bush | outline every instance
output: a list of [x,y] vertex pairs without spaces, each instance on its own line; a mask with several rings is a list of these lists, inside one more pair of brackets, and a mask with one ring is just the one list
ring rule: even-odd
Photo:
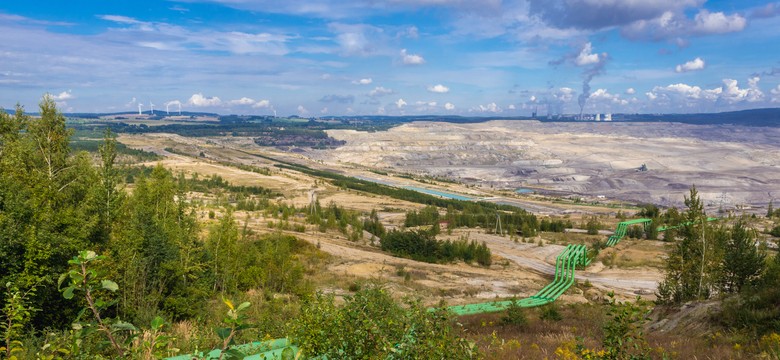
[[452,326],[449,314],[443,310],[429,312],[417,301],[407,301],[407,307],[403,307],[394,301],[386,289],[376,286],[370,286],[351,296],[346,296],[344,307],[336,308],[333,296],[319,294],[301,309],[301,314],[292,326],[291,340],[298,345],[305,357],[320,356],[333,359],[372,359],[395,358],[426,359],[471,359],[478,355],[474,353],[475,349],[464,339],[458,336]]
[[518,327],[524,327],[528,325],[528,321],[527,317],[523,308],[518,305],[516,299],[513,299],[509,306],[507,307],[507,311],[505,315],[501,318],[501,323],[502,325]]
[[540,319],[546,321],[559,321],[564,319],[558,310],[556,305],[552,304],[549,304],[541,308]]

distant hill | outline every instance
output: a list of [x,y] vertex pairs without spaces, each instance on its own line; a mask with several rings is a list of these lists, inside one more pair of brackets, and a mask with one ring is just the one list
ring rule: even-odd
[[[716,113],[668,114],[613,114],[614,122],[675,122],[700,125],[721,125],[730,124],[748,126],[780,127],[780,108],[764,108]],[[476,123],[494,120],[531,120],[531,117],[521,116],[491,116],[487,117],[446,115],[417,115],[399,116],[359,115],[357,116],[330,116],[317,118],[321,120],[354,122],[359,121],[382,123],[402,123],[418,121],[437,121],[455,123]],[[133,111],[105,113],[64,113],[68,117],[94,119],[105,116],[112,116],[133,115],[138,113]],[[181,116],[201,116],[218,117],[225,121],[247,120],[242,116],[234,115],[220,115],[215,113],[182,111]],[[539,121],[548,122],[572,122],[573,118],[567,118],[548,120],[540,117]],[[10,114],[14,113],[14,109],[0,109]],[[269,116],[248,116],[252,118],[266,118]],[[161,117],[165,116],[163,111],[155,114]],[[28,115],[37,116],[39,113],[28,113]],[[170,113],[178,116],[178,111]]]
[[677,114],[630,114],[621,115],[621,120],[640,122],[676,122],[701,125],[706,124],[730,124],[748,126],[757,126],[780,127],[780,108],[763,108],[738,111],[715,113]]

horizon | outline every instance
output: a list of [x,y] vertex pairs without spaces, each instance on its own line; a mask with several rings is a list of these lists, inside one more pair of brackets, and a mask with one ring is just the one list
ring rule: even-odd
[[165,110],[166,105],[188,112],[251,115],[289,114],[304,117],[351,116],[415,116],[526,117],[531,115],[595,113],[652,114],[714,113],[777,107],[780,103],[780,48],[767,46],[780,38],[780,3],[754,0],[736,3],[692,0],[629,3],[579,0],[566,2],[537,0],[421,1],[402,0],[343,2],[324,0],[295,3],[272,0],[207,0],[138,2],[131,4],[78,2],[66,4],[49,0],[35,3],[13,2],[0,5],[0,60],[0,107],[11,109],[18,102],[30,108],[49,92],[64,113],[110,113],[143,110]]

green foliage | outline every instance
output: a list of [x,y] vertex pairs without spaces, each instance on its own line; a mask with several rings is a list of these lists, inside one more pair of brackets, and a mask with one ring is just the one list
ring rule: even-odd
[[222,341],[221,353],[219,359],[227,358],[228,359],[242,359],[248,355],[235,348],[231,348],[234,343],[235,336],[240,332],[254,327],[247,322],[247,317],[244,312],[251,304],[248,302],[244,302],[236,306],[229,300],[223,298],[223,302],[229,308],[223,320],[224,327],[217,328],[215,331]]
[[707,299],[712,295],[718,284],[722,267],[724,246],[728,233],[722,228],[716,229],[707,222],[701,201],[695,187],[691,187],[690,195],[685,197],[685,203],[688,210],[680,217],[688,223],[679,229],[683,239],[676,242],[666,261],[665,268],[665,276],[658,288],[658,301],[662,303],[677,303],[700,299]]
[[452,327],[451,321],[446,311],[441,310],[429,312],[416,301],[407,301],[407,309],[394,301],[386,290],[377,286],[371,286],[345,298],[345,304],[340,308],[335,305],[333,296],[319,294],[304,306],[298,319],[294,322],[291,339],[300,346],[302,353],[308,356],[322,356],[335,359],[374,359],[378,358],[391,359],[470,359],[476,356],[473,346],[459,337]]
[[645,339],[643,327],[647,320],[650,309],[648,304],[639,298],[634,302],[617,302],[614,298],[614,294],[610,292],[610,303],[607,313],[609,319],[603,327],[604,335],[602,342],[602,351],[596,351],[585,348],[580,337],[578,340],[577,352],[584,359],[615,360],[651,360],[652,349]]
[[5,305],[2,310],[2,323],[0,323],[0,330],[4,344],[0,349],[7,359],[17,359],[16,353],[21,353],[25,351],[21,339],[24,334],[25,327],[29,324],[32,315],[37,309],[31,307],[29,303],[31,298],[35,293],[38,284],[32,286],[26,291],[22,292],[17,286],[10,282],[6,283],[7,292]]
[[778,226],[774,226],[769,232],[769,234],[775,237],[780,237],[780,225],[776,225]]
[[756,246],[755,232],[747,228],[745,224],[740,220],[733,226],[725,243],[725,248],[728,249],[724,254],[719,282],[721,291],[728,293],[738,293],[746,286],[757,280],[764,271],[766,267],[765,259],[767,255]]
[[100,314],[116,303],[100,296],[102,290],[113,292],[118,291],[118,285],[113,281],[103,278],[102,272],[94,268],[97,262],[105,260],[105,256],[98,256],[94,251],[82,251],[68,262],[71,266],[69,271],[61,275],[58,282],[64,298],[69,300],[73,298],[76,292],[83,293],[86,305],[82,312],[89,310],[94,318],[91,322],[78,321],[78,326],[88,333],[94,328],[99,332],[104,334],[109,341],[111,346],[118,356],[124,356],[127,350],[118,335],[126,334],[128,339],[136,329],[132,324],[118,320],[104,319]]
[[500,321],[502,325],[511,326],[521,328],[528,326],[528,319],[524,309],[518,305],[514,298],[511,303],[507,307],[506,314],[502,316]]
[[[116,143],[116,152],[119,154],[132,157],[136,161],[146,162],[163,160],[163,157],[152,152],[131,148],[121,143]],[[98,153],[101,146],[105,143],[99,140],[81,139],[71,139],[69,145],[72,152],[84,151],[92,153]],[[106,128],[106,132],[110,132],[110,128]]]
[[589,235],[597,235],[599,230],[603,227],[601,223],[596,216],[591,216],[588,220],[585,227],[586,227],[587,233]]
[[454,241],[438,241],[430,231],[400,231],[394,230],[382,237],[380,242],[382,250],[390,252],[395,256],[431,263],[450,262],[460,259],[468,263],[474,261],[483,266],[490,266],[492,262],[492,253],[485,243],[479,244],[473,240],[462,239]]
[[767,269],[759,279],[749,286],[744,287],[739,295],[728,298],[724,303],[722,311],[714,317],[716,321],[728,327],[745,330],[751,334],[768,334],[774,332],[780,332],[780,256],[775,255],[774,259],[767,262]]
[[[560,321],[564,318],[558,310],[558,306],[554,303],[549,303],[551,304],[546,305],[541,308],[540,319],[546,321]],[[589,287],[588,285],[584,287]]]
[[37,330],[53,324],[60,327],[69,323],[77,310],[75,305],[64,300],[53,286],[52,274],[63,273],[67,267],[67,260],[80,249],[107,242],[107,234],[100,222],[102,200],[98,197],[102,184],[86,153],[71,153],[68,143],[71,132],[65,125],[65,119],[57,109],[53,100],[47,96],[40,102],[40,118],[29,118],[19,106],[15,115],[0,114],[0,255],[0,283],[12,282],[21,288],[27,288],[37,283],[43,285],[29,298],[31,306],[48,310],[33,314],[32,324]]
[[370,215],[364,220],[363,225],[363,229],[368,232],[380,238],[386,234],[386,229],[380,221],[376,209],[373,209]]

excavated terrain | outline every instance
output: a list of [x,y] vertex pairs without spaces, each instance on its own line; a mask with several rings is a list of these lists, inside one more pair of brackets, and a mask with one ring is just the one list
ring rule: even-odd
[[[307,153],[310,157],[332,163],[350,163],[434,176],[445,176],[484,186],[509,189],[524,187],[539,190],[553,190],[567,193],[678,206],[691,185],[696,185],[702,198],[710,208],[739,209],[762,207],[772,198],[780,196],[780,129],[726,125],[691,125],[671,123],[544,123],[536,121],[491,121],[486,123],[465,124],[418,122],[407,124],[382,132],[367,133],[350,130],[330,130],[329,135],[347,144],[336,149]],[[637,171],[645,163],[648,171]]]

